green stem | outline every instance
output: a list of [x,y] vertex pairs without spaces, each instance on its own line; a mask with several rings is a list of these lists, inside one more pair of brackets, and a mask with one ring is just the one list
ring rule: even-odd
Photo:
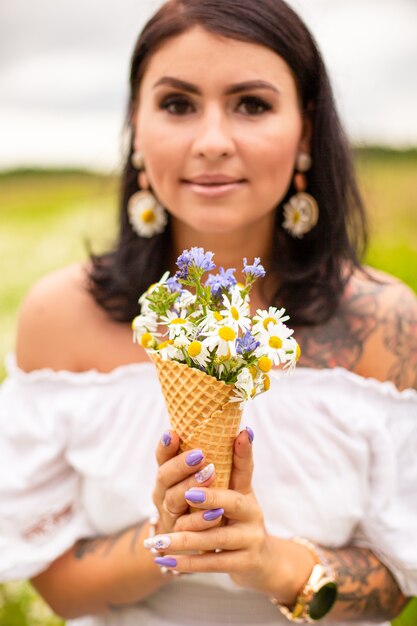
[[185,349],[186,348],[182,348],[181,350],[183,354],[188,366],[191,367],[192,365],[190,357]]

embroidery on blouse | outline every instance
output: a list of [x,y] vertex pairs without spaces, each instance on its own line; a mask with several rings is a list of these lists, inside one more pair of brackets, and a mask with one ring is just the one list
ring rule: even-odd
[[71,503],[60,510],[44,514],[41,518],[40,518],[31,526],[22,531],[23,538],[29,541],[36,541],[50,534],[59,525],[70,517],[73,512],[73,507]]

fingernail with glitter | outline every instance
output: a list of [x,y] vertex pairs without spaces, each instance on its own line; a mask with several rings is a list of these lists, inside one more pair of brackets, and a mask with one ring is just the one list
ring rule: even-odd
[[171,542],[170,537],[165,535],[156,535],[156,536],[148,538],[144,540],[144,548],[151,549],[164,550],[170,546]]
[[168,447],[170,444],[172,440],[172,437],[169,431],[165,431],[167,432],[164,432],[161,439],[161,443],[166,447]]
[[206,499],[206,495],[204,491],[197,489],[194,488],[190,489],[185,492],[185,499],[193,503],[203,503]]
[[254,433],[252,429],[248,426],[247,425],[246,430],[248,434],[249,441],[252,445],[254,438]]
[[212,509],[208,510],[203,513],[203,517],[205,521],[213,521],[217,519],[223,515],[224,513],[224,509],[222,508],[218,508],[216,509]]
[[210,463],[195,474],[195,478],[197,482],[201,484],[208,480],[213,474],[214,472],[214,464]]
[[177,561],[175,558],[169,557],[158,557],[154,559],[154,561],[157,565],[170,568],[173,568],[177,566]]
[[186,463],[187,465],[192,467],[197,465],[203,460],[204,456],[202,451],[200,450],[194,450],[186,455]]

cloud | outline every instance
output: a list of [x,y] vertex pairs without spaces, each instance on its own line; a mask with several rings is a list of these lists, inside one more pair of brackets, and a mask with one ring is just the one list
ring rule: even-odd
[[351,0],[347,2],[340,0],[292,0],[291,5],[298,9],[312,29],[318,41],[331,76],[340,112],[350,134],[356,140],[402,144],[417,144],[417,126],[413,111],[417,110],[417,81],[412,79],[417,63],[417,40],[415,28],[417,21],[417,4],[412,0]]
[[[162,1],[158,0],[73,0],[69,3],[59,3],[54,0],[0,2],[0,129],[2,140],[0,147],[0,168],[25,163],[79,163],[86,166],[96,163],[113,167],[119,160],[119,135],[123,119],[127,94],[129,58],[137,35],[146,20]],[[290,4],[302,15],[316,37],[330,72],[340,112],[352,139],[357,140],[402,144],[417,144],[415,113],[417,109],[417,82],[411,79],[417,63],[417,39],[415,35],[417,4],[414,0],[290,0]]]

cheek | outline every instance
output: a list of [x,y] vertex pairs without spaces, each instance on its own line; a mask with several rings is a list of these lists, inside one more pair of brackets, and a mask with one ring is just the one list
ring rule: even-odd
[[287,187],[291,180],[294,170],[294,166],[299,147],[301,136],[301,121],[297,118],[289,118],[281,120],[279,125],[275,125],[270,128],[266,128],[264,133],[259,133],[255,139],[247,143],[248,147],[247,153],[253,164],[253,168],[256,169],[258,176],[266,181],[266,179],[272,179],[281,186],[284,182]]
[[288,189],[292,180],[294,172],[294,165],[297,153],[297,144],[294,142],[285,142],[272,138],[264,147],[260,146],[252,155],[253,163],[253,174],[259,184],[259,188],[269,195],[272,195],[276,201],[284,196]]
[[170,210],[171,207],[177,206],[180,202],[178,181],[181,179],[184,170],[183,165],[185,152],[179,142],[175,140],[172,131],[169,135],[160,133],[159,136],[154,135],[148,138],[144,137],[142,148],[146,161],[145,161],[147,177],[150,185],[154,193],[163,206]]
[[140,149],[143,153],[145,157],[145,166],[148,179],[155,191],[157,191],[165,186],[169,178],[175,177],[181,160],[181,151],[178,142],[176,142],[172,133],[166,133],[149,128],[141,134]]
[[150,178],[159,177],[159,172],[166,168],[166,162],[172,159],[172,155],[175,150],[175,145],[172,130],[166,129],[164,124],[161,120],[160,115],[145,103],[142,108],[136,119],[135,142],[135,148],[144,154],[146,171]]
[[294,175],[294,166],[298,150],[300,135],[297,131],[299,127],[295,127],[293,132],[272,132],[264,135],[261,141],[255,142],[249,152],[252,166],[254,201],[261,210],[269,211],[273,207],[280,203],[288,191]]

